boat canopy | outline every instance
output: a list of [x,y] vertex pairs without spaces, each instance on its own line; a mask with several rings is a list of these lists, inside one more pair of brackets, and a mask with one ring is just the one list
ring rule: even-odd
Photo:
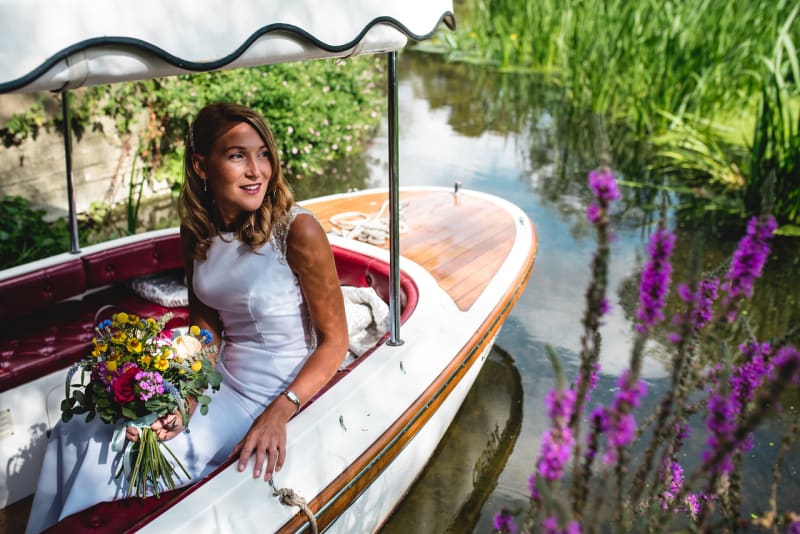
[[410,40],[428,39],[442,21],[452,28],[455,24],[451,0],[67,0],[0,0],[0,93],[68,90],[79,87],[197,72],[398,50]]

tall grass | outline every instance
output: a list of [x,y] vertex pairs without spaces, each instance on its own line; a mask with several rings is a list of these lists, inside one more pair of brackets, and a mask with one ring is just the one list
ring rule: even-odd
[[603,116],[611,124],[623,124],[639,138],[655,143],[661,150],[653,164],[666,174],[671,170],[694,185],[698,178],[711,183],[713,193],[733,193],[733,202],[720,201],[728,212],[732,203],[740,213],[758,211],[772,176],[775,201],[772,206],[781,222],[797,223],[800,197],[797,175],[798,142],[796,113],[792,113],[792,101],[800,97],[796,43],[800,25],[796,15],[800,0],[461,0],[458,32],[449,42],[455,58],[480,58],[503,69],[551,71],[572,105]]
[[783,215],[792,223],[800,226],[800,111],[793,104],[793,97],[797,97],[800,84],[800,60],[792,38],[791,25],[800,8],[799,4],[780,32],[772,59],[766,63],[766,74],[762,77],[761,102],[758,112],[750,157],[749,179],[745,191],[745,205],[754,211],[765,207]]

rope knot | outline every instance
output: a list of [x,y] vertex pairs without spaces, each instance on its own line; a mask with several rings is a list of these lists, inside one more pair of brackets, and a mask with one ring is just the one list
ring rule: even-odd
[[315,515],[307,505],[306,500],[291,488],[278,488],[270,478],[269,482],[273,489],[273,496],[277,497],[280,503],[286,506],[297,506],[304,512],[308,519],[311,529],[314,534],[318,534],[318,528],[316,522]]

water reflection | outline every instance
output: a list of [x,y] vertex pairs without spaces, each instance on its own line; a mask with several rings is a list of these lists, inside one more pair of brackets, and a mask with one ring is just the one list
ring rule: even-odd
[[404,502],[396,511],[390,523],[382,530],[382,534],[416,532],[461,533],[471,531],[477,524],[481,509],[493,490],[516,442],[522,424],[522,401],[523,393],[521,377],[510,356],[501,349],[494,347],[456,417],[450,430],[437,449],[425,471]]

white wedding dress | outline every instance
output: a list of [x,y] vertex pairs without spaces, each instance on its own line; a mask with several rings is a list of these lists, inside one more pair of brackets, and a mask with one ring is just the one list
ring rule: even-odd
[[[189,424],[190,433],[183,433],[166,443],[181,461],[195,481],[205,476],[225,461],[232,449],[243,437],[253,420],[294,378],[315,346],[315,336],[298,282],[285,259],[285,242],[290,224],[298,214],[310,214],[295,205],[286,221],[274,230],[272,240],[255,253],[231,235],[215,236],[205,261],[194,261],[194,290],[200,300],[219,311],[224,328],[218,368],[223,377],[221,390],[214,394],[206,416],[195,414]],[[95,420],[87,423],[78,415],[67,424],[59,423],[54,427],[47,448],[26,532],[38,533],[60,520],[100,502],[124,497],[126,490],[125,478],[115,479],[121,461],[120,454],[112,451],[110,444],[114,427]],[[179,480],[180,485],[188,484],[189,480]]]

